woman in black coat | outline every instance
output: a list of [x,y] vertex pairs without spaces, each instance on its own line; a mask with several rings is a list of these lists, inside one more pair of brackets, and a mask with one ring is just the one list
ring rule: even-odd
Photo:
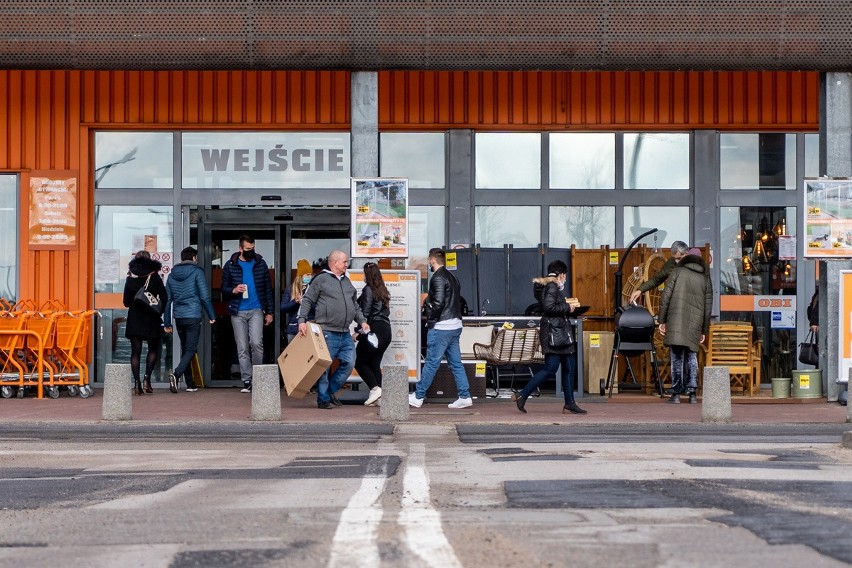
[[[123,296],[123,305],[128,308],[125,335],[131,342],[130,362],[136,394],[153,393],[150,380],[152,373],[159,365],[162,330],[162,317],[152,310],[134,302],[135,295],[144,285],[149,276],[148,291],[165,300],[167,292],[159,273],[161,262],[150,259],[150,252],[138,251],[130,263]],[[140,363],[143,341],[148,344],[144,382],[140,381]]]
[[567,265],[559,259],[548,264],[548,276],[534,279],[534,294],[539,303],[539,307],[542,317],[540,321],[539,336],[542,351],[545,357],[544,367],[534,375],[524,388],[514,396],[517,407],[522,412],[526,413],[525,402],[533,391],[549,378],[554,378],[560,365],[562,369],[562,386],[564,397],[563,413],[585,414],[588,413],[575,403],[573,381],[576,365],[576,347],[572,337],[570,344],[561,346],[554,345],[553,341],[558,334],[553,325],[558,322],[568,326],[567,331],[570,335],[570,325],[567,321],[568,315],[574,308],[567,303],[563,290],[567,275]]
[[384,355],[391,341],[392,336],[389,315],[390,294],[383,280],[381,272],[377,264],[370,261],[364,265],[365,285],[358,299],[359,306],[370,327],[371,335],[375,336],[375,344],[371,343],[369,336],[359,334],[357,340],[355,368],[361,378],[371,390],[364,405],[374,405],[381,396],[382,373],[381,364]]

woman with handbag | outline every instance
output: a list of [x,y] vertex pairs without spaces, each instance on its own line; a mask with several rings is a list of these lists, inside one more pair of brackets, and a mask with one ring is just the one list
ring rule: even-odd
[[574,309],[567,301],[563,291],[567,276],[567,266],[563,261],[557,260],[548,264],[548,273],[546,277],[533,279],[534,287],[534,295],[538,301],[541,315],[539,337],[542,352],[545,357],[544,367],[538,371],[521,391],[513,396],[519,411],[526,413],[525,404],[529,396],[545,381],[556,376],[557,369],[561,366],[562,370],[561,376],[564,399],[563,413],[585,414],[588,412],[578,406],[574,399],[574,377],[576,366],[576,347],[567,315]]
[[[130,340],[131,346],[130,364],[134,382],[134,390],[137,395],[153,392],[150,380],[152,373],[159,365],[162,330],[162,313],[167,293],[159,272],[162,263],[152,259],[149,252],[143,250],[136,253],[129,263],[129,268],[123,294],[123,305],[128,308],[126,323],[125,337]],[[140,382],[140,365],[143,342],[147,342],[147,350],[144,380]]]
[[370,333],[366,335],[358,334],[357,339],[355,370],[370,389],[369,397],[364,404],[369,406],[375,404],[381,396],[382,373],[381,366],[382,359],[391,341],[391,327],[389,317],[390,294],[383,280],[381,272],[376,263],[369,262],[364,265],[364,273],[365,285],[358,299],[359,306],[370,327]]

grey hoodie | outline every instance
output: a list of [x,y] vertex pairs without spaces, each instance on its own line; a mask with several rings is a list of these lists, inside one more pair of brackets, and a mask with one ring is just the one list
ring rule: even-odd
[[323,271],[314,278],[303,296],[298,315],[299,324],[305,322],[313,306],[316,306],[315,320],[324,330],[334,332],[347,332],[353,319],[360,325],[366,321],[357,301],[357,291],[347,276],[339,278],[329,271]]

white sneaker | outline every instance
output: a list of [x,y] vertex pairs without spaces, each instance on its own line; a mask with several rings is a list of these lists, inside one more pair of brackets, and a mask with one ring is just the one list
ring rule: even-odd
[[418,408],[422,407],[424,400],[425,399],[420,399],[416,398],[416,393],[413,392],[409,394],[409,404],[411,407]]
[[377,386],[371,389],[368,398],[364,403],[365,406],[370,406],[377,402],[382,395],[382,388]]
[[448,404],[448,408],[455,409],[459,409],[471,407],[473,404],[471,398],[459,398],[452,403]]

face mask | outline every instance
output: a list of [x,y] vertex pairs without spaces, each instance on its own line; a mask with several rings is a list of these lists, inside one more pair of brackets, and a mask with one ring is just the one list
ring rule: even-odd
[[253,248],[250,250],[245,250],[242,252],[242,256],[246,261],[250,261],[254,259],[256,255],[256,253]]
[[558,286],[560,291],[564,290],[565,281],[562,282],[558,282]]
[[429,271],[430,273],[434,273],[435,270],[433,265],[430,264],[429,267]]
[[311,277],[310,275],[305,275],[307,276],[303,276],[301,281],[302,283],[302,284],[306,285],[310,283]]

